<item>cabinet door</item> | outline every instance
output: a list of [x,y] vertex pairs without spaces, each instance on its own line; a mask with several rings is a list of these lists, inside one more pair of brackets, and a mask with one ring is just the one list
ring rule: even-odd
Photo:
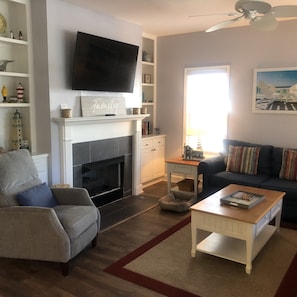
[[153,168],[153,178],[157,178],[163,176],[165,173],[165,157],[164,159],[165,151],[165,146],[163,145],[159,146],[155,146],[152,152],[153,152],[152,160],[153,164],[152,166]]
[[149,147],[143,148],[142,149],[142,158],[141,165],[142,163],[141,170],[141,182],[143,183],[153,179],[153,171],[152,152],[152,148],[150,145]]

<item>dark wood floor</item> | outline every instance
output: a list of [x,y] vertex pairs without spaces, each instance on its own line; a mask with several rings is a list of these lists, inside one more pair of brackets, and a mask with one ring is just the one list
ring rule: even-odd
[[152,296],[156,297],[161,295],[115,277],[103,272],[103,269],[141,245],[180,221],[189,214],[180,214],[169,212],[160,211],[158,206],[146,212],[99,234],[97,247],[93,248],[88,248],[72,261],[70,267],[70,275],[66,277],[61,275],[59,264],[43,262],[22,260],[4,259],[0,259],[0,297],[54,297],[58,296],[69,297],[110,297],[115,296],[128,297],[148,297]]

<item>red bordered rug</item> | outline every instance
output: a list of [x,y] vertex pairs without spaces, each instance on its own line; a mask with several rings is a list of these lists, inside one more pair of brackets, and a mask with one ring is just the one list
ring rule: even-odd
[[[190,216],[185,219],[136,249],[127,255],[106,268],[104,271],[113,275],[141,286],[164,295],[172,297],[203,297],[173,286],[164,283],[136,272],[130,270],[124,267],[139,257],[182,228],[189,224],[191,219]],[[297,291],[296,281],[297,269],[297,253],[296,253],[274,297],[296,297]]]

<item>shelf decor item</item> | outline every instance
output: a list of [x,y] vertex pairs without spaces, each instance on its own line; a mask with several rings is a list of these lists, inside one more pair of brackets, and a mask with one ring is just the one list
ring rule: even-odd
[[8,90],[7,89],[5,85],[3,85],[1,92],[3,99],[3,103],[6,103],[7,101]]
[[21,148],[23,143],[23,139],[22,126],[23,128],[22,122],[22,118],[21,114],[17,109],[13,114],[11,132],[11,141],[12,145],[11,149],[13,150],[17,150]]
[[23,101],[24,97],[24,88],[21,83],[18,83],[18,85],[16,89],[18,102],[21,103],[23,103],[24,99]]
[[0,12],[0,36],[4,36],[6,35],[7,23],[5,18]]
[[151,62],[153,62],[153,58],[152,57],[148,52],[144,51],[142,53],[142,60],[145,62],[153,63]]
[[0,71],[4,71],[5,73],[7,65],[7,64],[15,61],[13,60],[0,60]]
[[144,83],[151,84],[152,83],[151,76],[150,74],[144,74],[144,78],[142,79],[144,79]]

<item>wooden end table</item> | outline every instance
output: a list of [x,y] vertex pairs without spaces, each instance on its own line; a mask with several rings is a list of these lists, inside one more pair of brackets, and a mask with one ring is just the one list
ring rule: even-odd
[[[282,202],[285,192],[275,191],[258,188],[236,185],[232,184],[201,201],[191,207],[192,248],[191,253],[192,257],[196,257],[196,251],[206,253],[247,265],[245,269],[247,274],[251,273],[253,260],[271,237],[280,227],[280,222],[282,206]],[[220,198],[228,195],[239,190],[265,195],[265,199],[258,204],[249,209],[245,209],[227,205],[220,205]],[[201,241],[198,236],[199,230],[209,231],[211,234]],[[275,225],[269,224],[275,217]]]
[[168,190],[169,193],[171,189],[171,177],[172,173],[178,173],[186,175],[190,175],[193,176],[194,180],[194,193],[198,195],[198,166],[200,162],[195,160],[185,160],[181,158],[176,158],[172,159],[166,160],[167,168]]

